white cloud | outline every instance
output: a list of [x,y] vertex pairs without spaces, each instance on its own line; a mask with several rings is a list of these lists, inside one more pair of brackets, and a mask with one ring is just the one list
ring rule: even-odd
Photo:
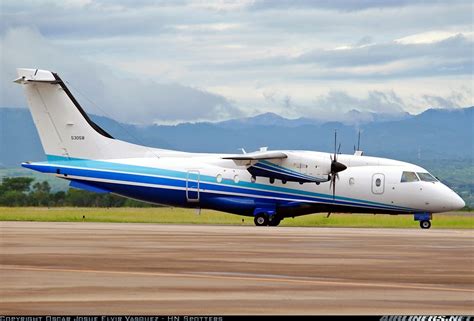
[[[128,119],[127,104],[139,103],[143,112],[129,117],[172,122],[182,120],[217,119],[239,115],[240,111],[250,114],[272,111],[291,117],[301,116],[325,96],[342,102],[344,95],[329,95],[330,91],[344,94],[355,99],[347,99],[347,104],[358,104],[367,109],[372,105],[360,102],[379,99],[384,107],[389,103],[381,98],[370,98],[373,93],[394,94],[401,99],[403,109],[417,113],[444,100],[454,106],[472,105],[472,93],[459,89],[472,82],[473,64],[472,2],[468,1],[411,1],[401,0],[377,1],[373,0],[353,1],[300,0],[292,1],[215,1],[119,0],[111,2],[106,0],[36,1],[3,0],[2,5],[0,32],[3,39],[12,32],[26,26],[39,32],[23,41],[10,37],[9,45],[17,51],[2,48],[2,67],[1,102],[17,105],[23,101],[20,93],[11,87],[8,66],[24,62],[63,71],[66,78],[79,83],[94,101],[111,104],[104,99],[111,85],[121,88],[126,80],[144,98],[129,101],[127,95],[112,102],[125,111],[119,111],[121,119]],[[151,92],[143,92],[142,87],[163,96],[160,104],[171,104],[174,108],[165,112],[154,105]],[[450,94],[461,91],[465,94],[455,102]],[[166,99],[166,90],[174,94],[174,105]],[[86,72],[92,74],[98,81],[87,82]],[[265,98],[263,93],[275,93],[274,101]],[[74,66],[65,60],[74,56]],[[175,92],[163,84],[174,84]],[[339,112],[334,108],[333,117]]]
[[[203,120],[214,120],[239,116],[241,112],[225,98],[207,91],[173,83],[158,83],[149,79],[138,78],[134,76],[121,76],[109,68],[97,63],[93,63],[48,42],[36,31],[26,28],[11,29],[1,37],[2,53],[2,64],[0,106],[9,107],[19,107],[27,105],[18,85],[11,82],[16,76],[14,71],[18,67],[25,67],[51,70],[59,73],[89,112],[97,114],[105,114],[120,121],[138,123],[147,123],[163,121],[169,122]],[[100,109],[95,108],[100,105]]]
[[458,35],[466,37],[470,37],[472,39],[473,32],[468,31],[466,32],[458,33],[446,31],[429,31],[408,36],[393,40],[394,42],[406,45],[411,44],[429,44],[442,41],[447,39]]
[[228,11],[241,10],[246,8],[254,4],[256,0],[240,0],[236,1],[232,0],[194,0],[190,2],[192,7],[199,9],[205,9],[219,11]]
[[70,8],[74,9],[79,7],[80,8],[92,4],[92,0],[65,0],[60,3],[66,8]]
[[182,31],[202,31],[223,31],[240,28],[241,25],[236,23],[210,23],[206,24],[187,24],[179,25],[181,24],[170,26],[173,28]]

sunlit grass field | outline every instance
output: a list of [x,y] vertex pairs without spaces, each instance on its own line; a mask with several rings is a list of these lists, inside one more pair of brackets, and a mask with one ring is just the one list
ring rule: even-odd
[[[68,222],[105,222],[128,223],[151,223],[174,224],[216,224],[239,225],[254,225],[253,218],[240,216],[211,210],[202,210],[199,215],[195,209],[171,208],[164,207],[156,208],[51,208],[27,207],[0,207],[0,221],[45,221]],[[397,215],[399,216],[364,214],[333,214],[327,219],[325,213],[284,219],[279,226],[309,226],[344,227],[370,227],[405,228],[419,228],[419,223],[413,220],[413,215]],[[452,212],[433,215],[432,228],[461,228],[474,229],[474,215],[470,212]]]

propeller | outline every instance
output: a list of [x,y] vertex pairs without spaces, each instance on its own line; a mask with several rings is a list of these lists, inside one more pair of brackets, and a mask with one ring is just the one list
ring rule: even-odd
[[333,201],[335,198],[336,182],[339,178],[338,172],[344,171],[344,170],[348,167],[343,164],[337,161],[337,156],[340,152],[341,144],[339,144],[339,146],[336,150],[337,142],[337,131],[335,131],[334,134],[334,156],[330,155],[331,162],[330,175],[330,189],[332,189],[333,193]]

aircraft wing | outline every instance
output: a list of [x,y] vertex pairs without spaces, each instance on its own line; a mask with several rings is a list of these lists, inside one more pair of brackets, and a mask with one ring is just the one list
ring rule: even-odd
[[288,157],[288,155],[282,152],[274,151],[263,151],[265,152],[257,151],[259,152],[255,152],[235,155],[223,157],[223,159],[228,159],[236,161],[253,161],[277,159],[284,159]]
[[251,174],[254,180],[256,176],[263,177],[268,177],[272,183],[276,179],[282,180],[284,182],[290,181],[303,183],[310,182],[315,182],[319,183],[328,181],[328,175],[313,176],[302,173],[299,169],[295,168],[284,167],[280,162],[272,162],[272,160],[281,160],[286,159],[289,157],[286,153],[278,151],[258,151],[256,152],[226,156],[221,158],[232,160],[238,165],[247,167],[247,171]]

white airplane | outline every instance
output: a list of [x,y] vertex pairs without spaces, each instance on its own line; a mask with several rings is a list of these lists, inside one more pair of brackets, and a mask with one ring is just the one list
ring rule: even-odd
[[363,156],[359,150],[354,155],[334,154],[320,152],[287,150],[269,151],[264,148],[257,152],[238,154],[189,153],[141,146],[115,139],[91,120],[73,96],[62,79],[54,72],[35,69],[17,69],[19,78],[14,81],[23,85],[31,113],[47,157],[47,161],[22,163],[24,167],[56,176],[70,181],[70,186],[96,192],[111,193],[152,203],[194,208],[207,208],[252,217],[257,226],[276,226],[285,218],[321,212],[356,213],[411,214],[424,230],[431,227],[432,213],[456,210],[464,207],[465,203],[457,194],[430,174],[427,170],[412,164],[390,159]]

